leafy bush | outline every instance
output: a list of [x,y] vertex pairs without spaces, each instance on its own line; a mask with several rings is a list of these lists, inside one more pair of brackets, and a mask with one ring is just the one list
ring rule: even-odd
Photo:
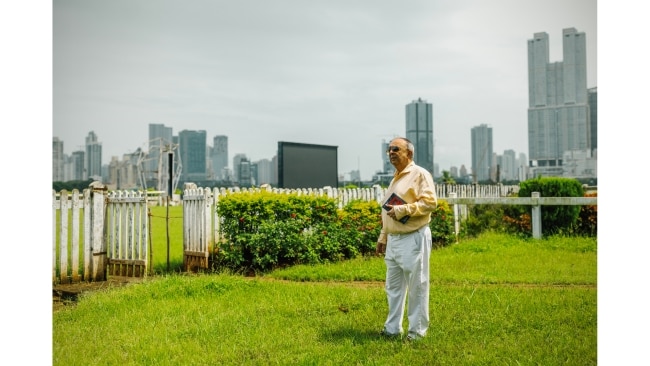
[[253,193],[245,192],[225,196],[218,202],[217,213],[220,219],[221,242],[217,244],[217,251],[214,256],[214,265],[223,266],[235,271],[265,271],[296,264],[313,264],[352,258],[374,252],[375,243],[380,231],[380,208],[378,202],[352,201],[339,211],[336,200],[326,197],[302,195],[282,195],[266,192]]
[[444,200],[438,200],[437,208],[432,213],[429,225],[432,235],[433,247],[440,247],[448,245],[455,242],[456,238],[454,224],[454,217],[453,208]]
[[379,203],[375,201],[366,202],[362,200],[357,200],[347,203],[339,213],[338,221],[344,235],[345,236],[339,239],[345,243],[343,250],[346,258],[351,258],[356,257],[356,254],[366,255],[375,252],[376,244],[381,228],[381,208]]
[[489,231],[502,233],[507,231],[506,226],[504,226],[504,210],[506,209],[506,205],[468,205],[468,218],[462,222],[463,229],[462,231],[469,237],[477,237],[484,232]]
[[[575,234],[579,235],[590,236],[597,236],[597,206],[593,205],[584,205],[580,206],[580,210],[578,218],[576,225]],[[597,192],[589,192],[584,195],[586,197],[597,197]]]
[[[541,177],[521,182],[520,184],[519,197],[531,197],[533,192],[539,192],[541,197],[584,197],[584,190],[581,183],[577,180],[572,178],[552,177]],[[542,233],[544,235],[567,233],[576,225],[581,208],[577,206],[568,205],[564,206],[549,206],[545,205],[541,207]],[[523,208],[519,206],[518,213],[523,214],[522,209],[530,210],[530,207]]]

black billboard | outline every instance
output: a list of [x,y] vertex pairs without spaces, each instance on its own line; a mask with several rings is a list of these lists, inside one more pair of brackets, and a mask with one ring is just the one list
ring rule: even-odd
[[328,186],[336,188],[338,184],[337,146],[332,146],[278,141],[278,187],[291,189],[302,188],[321,188]]

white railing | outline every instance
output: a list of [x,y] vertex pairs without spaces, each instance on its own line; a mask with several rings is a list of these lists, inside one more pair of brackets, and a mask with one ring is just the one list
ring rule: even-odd
[[541,205],[597,205],[597,197],[541,197],[539,192],[532,192],[530,197],[457,197],[455,193],[445,200],[453,207],[455,222],[455,233],[457,237],[459,233],[459,224],[463,216],[460,212],[462,207],[467,205],[486,204],[523,205],[532,206],[531,213],[532,235],[534,239],[540,239],[542,235]]

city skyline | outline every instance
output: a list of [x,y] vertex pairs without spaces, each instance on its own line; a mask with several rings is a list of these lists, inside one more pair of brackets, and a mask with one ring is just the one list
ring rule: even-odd
[[538,32],[549,33],[551,61],[561,60],[561,30],[571,26],[586,34],[588,58],[588,87],[596,87],[596,1],[544,2],[501,0],[489,3],[474,1],[446,3],[415,1],[411,7],[393,2],[352,3],[335,1],[317,4],[289,1],[280,6],[265,3],[245,4],[226,2],[196,1],[190,6],[178,1],[139,2],[138,9],[125,2],[61,0],[53,4],[53,135],[64,141],[66,155],[78,148],[86,131],[94,130],[104,145],[104,162],[147,145],[147,135],[129,132],[156,122],[181,130],[206,130],[207,136],[228,135],[230,154],[244,153],[253,161],[275,156],[277,140],[339,146],[339,171],[347,172],[359,169],[363,180],[369,179],[383,164],[376,152],[382,140],[404,134],[404,106],[419,97],[432,104],[435,162],[441,169],[470,164],[470,128],[485,122],[494,128],[494,151],[500,153],[508,149],[528,153],[526,138],[527,79],[526,42]]
[[[228,136],[220,135],[212,137],[205,135],[205,131],[191,130],[184,130],[177,133],[173,133],[173,128],[162,124],[153,124],[148,126],[151,134],[151,127],[165,129],[167,133],[172,135],[161,141],[170,141],[174,139],[182,140],[178,133],[182,132],[184,135],[201,133],[205,139],[204,149],[206,152],[204,158],[206,179],[212,179],[209,174],[214,173],[211,151],[216,147],[209,143],[220,138],[227,145]],[[149,147],[144,146],[140,147],[142,152],[148,151],[148,155],[142,157],[147,161],[143,167],[146,171],[145,174],[150,178],[155,177],[150,173],[158,168],[158,150],[161,142],[157,141],[161,137],[157,137],[153,139],[149,139]],[[447,167],[441,167],[436,163],[432,173],[435,177],[439,177],[446,171],[457,177],[463,177],[463,175],[455,175],[454,172],[458,172],[463,168],[467,170],[471,176],[472,166],[471,160],[468,164],[465,162]],[[377,153],[383,162],[373,173],[373,179],[376,174],[381,175],[392,172],[392,167],[385,158],[385,149],[390,139],[382,141]],[[247,153],[236,153],[232,161],[222,162],[229,169],[232,174],[236,176],[236,170],[237,160],[245,157],[251,163],[255,163],[267,161],[271,161],[278,156],[264,157],[254,160],[249,158]],[[61,147],[56,147],[53,152],[55,160],[61,158],[61,165],[64,158],[71,159],[77,154],[88,155],[88,146],[80,145],[76,150],[69,153],[60,154],[64,149]],[[128,151],[119,156],[113,156],[108,164],[102,164],[102,168],[109,168],[110,164],[114,162],[121,162],[125,159],[128,160],[133,159],[134,152],[139,155],[138,151]],[[350,171],[339,171],[339,176],[343,180],[355,180],[358,173],[358,171],[354,169]],[[88,131],[88,135],[85,139],[87,144],[90,135],[95,139],[94,144],[100,146],[100,156],[102,155],[103,145],[101,140],[94,131]],[[500,156],[509,151],[513,151],[518,154],[528,155],[524,152],[519,152],[511,149],[507,149],[503,152],[491,151],[496,155]],[[53,141],[56,146],[61,145],[65,146],[65,142],[57,136],[53,136]],[[167,162],[163,161],[163,172],[167,171]],[[231,154],[226,148],[222,153]],[[194,167],[193,173],[198,173],[197,167]],[[180,149],[180,142],[174,148],[175,149]],[[472,135],[473,133],[477,126],[472,126]],[[71,178],[66,180],[79,180],[82,178],[76,179]],[[360,179],[363,181],[369,181],[372,179]],[[102,174],[92,174],[99,177]],[[59,170],[63,171],[63,165]],[[182,170],[182,174],[188,173]],[[184,155],[179,151],[180,156]],[[217,180],[223,179],[214,177]],[[489,179],[487,176],[482,179]],[[293,141],[291,143],[301,143]],[[84,160],[88,159],[87,155]]]

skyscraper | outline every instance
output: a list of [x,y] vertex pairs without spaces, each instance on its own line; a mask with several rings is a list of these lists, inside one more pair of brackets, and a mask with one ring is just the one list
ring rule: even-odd
[[597,87],[592,88],[588,89],[588,100],[590,115],[590,127],[591,149],[593,154],[595,154],[598,146],[597,141]]
[[389,157],[387,153],[389,145],[389,141],[383,140],[382,141],[381,145],[382,167],[382,172],[384,173],[391,174],[391,175],[395,172],[395,168],[394,167],[391,163],[389,159]]
[[235,182],[239,182],[240,177],[239,175],[240,171],[239,167],[242,160],[248,161],[247,155],[243,154],[236,154],[233,158],[233,178]]
[[562,164],[563,153],[568,150],[589,150],[591,145],[590,134],[589,111],[586,78],[586,38],[584,32],[579,32],[574,28],[565,28],[563,32],[563,62],[549,62],[549,45],[548,34],[544,32],[535,33],[533,39],[528,40],[528,69],[529,91],[528,124],[528,141],[530,165],[535,176],[561,176],[563,171]]
[[223,135],[218,135],[213,137],[213,146],[211,159],[212,161],[212,166],[216,181],[217,180],[225,180],[226,178],[225,172],[228,165],[228,137]]
[[434,172],[434,162],[433,129],[432,104],[419,98],[405,106],[406,118],[406,138],[412,142],[415,148],[414,161],[416,164],[428,170],[433,176]]
[[87,179],[85,175],[85,152],[82,150],[72,152],[69,163],[70,165],[70,179],[65,180],[77,180],[79,181]]
[[64,142],[57,137],[53,137],[52,174],[52,180],[61,182],[65,180],[64,171]]
[[505,150],[502,156],[500,175],[500,181],[509,180],[518,180],[518,167],[516,153],[513,149],[509,149]]
[[471,149],[472,173],[473,182],[478,183],[478,182],[490,180],[491,174],[490,168],[492,167],[493,151],[492,128],[486,124],[482,124],[471,129]]
[[182,165],[182,178],[183,182],[195,182],[204,181],[206,178],[206,130],[200,130],[196,131],[192,130],[181,130],[178,137],[179,145],[180,157]]
[[97,135],[91,130],[85,140],[85,147],[86,151],[85,158],[85,164],[84,168],[85,170],[84,179],[92,179],[102,181],[102,145],[98,140]]
[[277,185],[276,179],[274,179],[274,164],[271,160],[267,159],[262,159],[253,164],[257,166],[257,177],[256,181],[257,185],[265,184]]

